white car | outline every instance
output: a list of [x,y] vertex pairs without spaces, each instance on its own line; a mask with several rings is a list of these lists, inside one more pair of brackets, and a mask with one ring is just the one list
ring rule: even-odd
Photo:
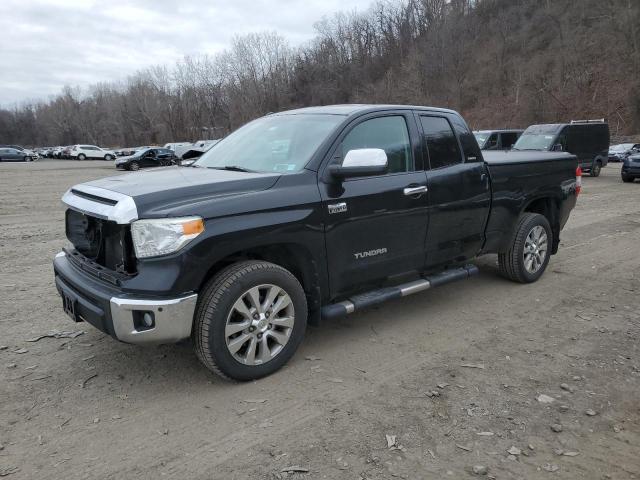
[[69,152],[71,157],[79,160],[92,159],[102,159],[110,161],[115,159],[117,154],[112,150],[108,150],[92,145],[74,145]]

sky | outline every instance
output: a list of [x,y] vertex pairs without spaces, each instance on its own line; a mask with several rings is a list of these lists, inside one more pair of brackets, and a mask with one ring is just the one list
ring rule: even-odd
[[187,55],[214,54],[227,48],[234,36],[253,32],[274,31],[285,37],[295,47],[314,37],[314,23],[336,12],[365,11],[373,0],[91,0],[0,0],[0,106],[9,107],[26,101],[45,100],[60,92],[64,85],[87,87],[96,83],[123,80],[138,70],[155,65],[169,65]]

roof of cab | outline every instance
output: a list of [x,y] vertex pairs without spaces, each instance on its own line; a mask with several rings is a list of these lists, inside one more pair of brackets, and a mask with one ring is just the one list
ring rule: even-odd
[[360,104],[342,104],[340,105],[333,105],[309,107],[302,108],[279,112],[273,115],[311,114],[324,114],[348,116],[380,111],[391,110],[416,110],[435,111],[443,113],[449,113],[458,114],[453,110],[431,107],[421,106],[399,105]]

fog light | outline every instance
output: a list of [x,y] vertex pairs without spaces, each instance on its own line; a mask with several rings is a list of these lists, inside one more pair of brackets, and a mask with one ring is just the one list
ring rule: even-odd
[[153,311],[147,311],[133,310],[133,321],[135,330],[139,331],[143,331],[151,329],[155,327],[155,315]]
[[152,327],[154,323],[154,320],[152,314],[148,312],[145,312],[143,316],[143,324],[147,327]]

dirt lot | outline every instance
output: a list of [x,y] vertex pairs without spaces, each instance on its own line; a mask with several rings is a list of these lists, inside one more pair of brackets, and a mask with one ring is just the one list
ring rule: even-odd
[[[622,184],[618,165],[608,165],[599,179],[585,178],[583,193],[563,234],[562,248],[539,283],[526,286],[513,284],[497,276],[494,256],[480,259],[481,275],[471,280],[439,288],[312,329],[290,365],[267,379],[242,385],[222,381],[201,367],[188,344],[147,348],[120,344],[85,324],[74,324],[63,314],[53,283],[51,260],[65,243],[61,194],[73,184],[113,173],[112,163],[49,161],[26,164],[0,164],[0,474],[15,479],[136,478],[243,479],[247,478],[408,479],[472,478],[474,466],[488,467],[488,475],[500,479],[570,478],[613,479],[640,478],[640,277],[640,184]],[[28,340],[48,332],[84,330],[77,338],[44,338],[34,343]],[[281,473],[292,465],[309,471],[305,473]],[[552,404],[538,401],[540,393],[554,398]]]

